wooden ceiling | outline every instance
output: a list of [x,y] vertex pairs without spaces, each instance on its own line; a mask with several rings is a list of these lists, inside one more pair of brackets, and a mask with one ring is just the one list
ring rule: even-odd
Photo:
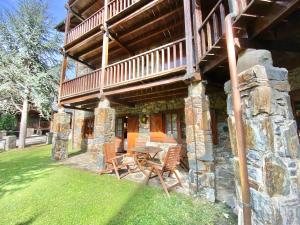
[[[153,1],[136,11],[120,19],[109,26],[110,34],[119,41],[111,40],[109,44],[109,64],[137,54],[180,38],[184,37],[184,29],[183,4],[181,0],[165,0],[163,1]],[[67,53],[73,57],[85,62],[95,68],[99,68],[102,54],[102,41],[103,31],[98,30],[74,45],[66,48]]]

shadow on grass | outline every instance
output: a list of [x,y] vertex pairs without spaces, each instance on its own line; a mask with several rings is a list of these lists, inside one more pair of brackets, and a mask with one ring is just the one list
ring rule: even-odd
[[69,154],[68,153],[68,158],[70,158],[81,154],[86,153],[86,150],[80,150],[78,151],[73,152]]
[[[213,204],[205,201],[193,199],[192,197],[177,193],[171,192],[171,197],[168,199],[162,189],[155,187],[151,187],[141,184],[122,206],[120,210],[110,220],[106,225],[132,224],[155,225],[189,224],[190,225],[203,224],[229,225],[236,224],[236,218],[228,207],[222,204]],[[229,214],[229,219],[225,218],[224,214]]]
[[33,216],[25,221],[19,222],[14,225],[29,225],[35,223],[33,222],[37,220],[36,219],[40,216],[38,215],[34,215],[36,216]]
[[[49,175],[54,168],[57,167],[50,159],[49,155],[38,154],[38,152],[31,151],[29,152],[15,152],[15,157],[10,157],[6,159],[1,158],[0,161],[0,198],[7,193],[12,193],[25,188],[31,183],[36,180],[44,177]],[[25,153],[27,155],[22,155]]]

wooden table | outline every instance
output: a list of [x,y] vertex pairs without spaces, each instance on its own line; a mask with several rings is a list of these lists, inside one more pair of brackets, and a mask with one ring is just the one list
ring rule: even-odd
[[146,166],[148,160],[153,160],[156,156],[158,153],[162,151],[162,149],[158,147],[146,146],[144,147],[137,147],[132,150],[132,151],[134,154],[134,159],[137,166],[141,171],[143,174],[147,176],[146,170],[147,166],[147,164]]

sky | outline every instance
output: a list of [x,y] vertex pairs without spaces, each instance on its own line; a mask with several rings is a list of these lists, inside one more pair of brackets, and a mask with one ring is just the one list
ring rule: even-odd
[[[64,6],[67,1],[68,0],[46,0],[49,6],[49,13],[52,18],[53,16],[53,21],[55,25],[59,23],[64,20],[64,18],[66,15],[66,10],[64,7]],[[0,10],[10,9],[15,7],[18,0],[0,0]]]

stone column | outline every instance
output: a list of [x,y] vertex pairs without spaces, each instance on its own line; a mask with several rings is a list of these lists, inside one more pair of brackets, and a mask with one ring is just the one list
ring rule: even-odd
[[5,150],[7,151],[13,149],[17,148],[16,147],[16,136],[12,135],[13,136],[6,136],[3,138],[5,141]]
[[53,132],[50,132],[46,133],[46,144],[49,145],[53,143]]
[[[264,50],[247,50],[239,57],[238,64],[238,68],[240,88],[242,99],[242,106],[243,120],[246,137],[246,148],[251,197],[252,219],[252,224],[292,225],[300,224],[300,209],[299,188],[300,184],[299,169],[299,161],[300,151],[296,123],[293,118],[289,94],[288,73],[287,69],[274,67],[272,61],[271,52]],[[230,82],[225,83],[225,90],[228,95],[227,103],[228,119],[232,148],[235,156],[234,161],[237,198],[241,203],[241,190],[239,175],[239,164],[236,145],[236,134],[232,106],[232,100]],[[238,208],[240,221],[242,217],[240,204]]]
[[205,86],[201,83],[193,83],[189,88],[189,96],[185,100],[185,109],[186,131],[187,153],[189,162],[190,172],[189,170],[190,188],[191,192],[207,199],[213,202],[215,201],[214,163],[212,137],[211,126],[210,121],[209,100],[207,95],[205,95]]
[[57,160],[64,160],[68,158],[68,144],[70,128],[70,122],[71,118],[69,114],[63,112],[63,109],[60,109],[59,112],[54,115],[53,122],[53,133],[52,154],[52,159]]
[[99,101],[98,109],[97,107],[95,110],[94,135],[94,143],[91,151],[94,158],[98,160],[98,165],[99,169],[103,169],[104,162],[103,147],[104,144],[107,143],[114,141],[115,133],[115,111],[114,109],[110,107],[110,102],[106,99]]

